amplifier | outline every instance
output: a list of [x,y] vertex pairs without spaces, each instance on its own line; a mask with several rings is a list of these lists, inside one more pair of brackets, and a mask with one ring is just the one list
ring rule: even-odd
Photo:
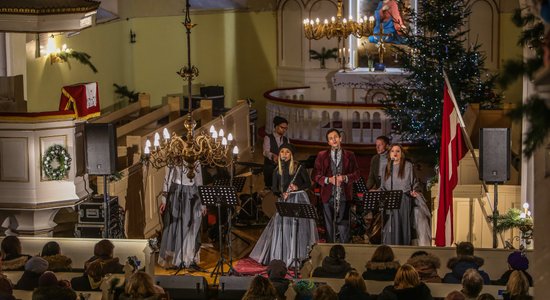
[[75,237],[78,238],[102,238],[103,236],[103,230],[104,226],[103,225],[95,224],[76,224],[75,227]]
[[[104,201],[103,196],[93,196],[89,201],[83,202],[78,205],[78,224],[104,224],[104,220],[105,220],[103,204]],[[109,204],[111,213],[118,212],[119,207],[118,204],[118,196],[114,196],[110,198]]]

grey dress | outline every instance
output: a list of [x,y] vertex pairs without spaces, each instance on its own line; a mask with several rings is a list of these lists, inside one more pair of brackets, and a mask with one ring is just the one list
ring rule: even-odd
[[[403,190],[403,195],[401,201],[400,209],[388,210],[386,212],[383,243],[387,245],[410,245],[412,236],[411,233],[413,229],[413,215],[414,199],[409,195],[412,190],[419,191],[419,184],[413,173],[413,166],[411,162],[406,161],[404,166],[405,168],[403,178],[398,177],[400,167],[399,164],[394,165],[393,172],[393,190]],[[381,190],[392,190],[392,184],[391,177],[386,178],[383,175],[381,185]]]

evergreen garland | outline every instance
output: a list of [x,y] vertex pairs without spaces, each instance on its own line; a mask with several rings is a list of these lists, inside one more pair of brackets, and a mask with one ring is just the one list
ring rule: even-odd
[[511,208],[503,215],[499,215],[497,219],[497,224],[495,228],[497,232],[501,232],[505,231],[509,229],[517,228],[522,232],[530,230],[533,230],[533,222],[532,218],[528,217],[521,217],[521,211],[516,208]]
[[[67,175],[70,169],[72,159],[66,148],[60,145],[56,144],[49,147],[46,151],[42,160],[42,164],[44,173],[46,177],[50,180],[60,180],[64,179]],[[56,161],[58,162],[59,166],[53,169],[52,163]]]

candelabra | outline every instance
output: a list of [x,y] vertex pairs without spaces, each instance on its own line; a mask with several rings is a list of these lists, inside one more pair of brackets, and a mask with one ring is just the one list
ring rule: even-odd
[[190,7],[189,0],[186,0],[185,20],[183,24],[186,29],[187,47],[187,65],[181,68],[177,73],[187,82],[189,107],[188,105],[188,115],[184,122],[184,127],[186,131],[186,136],[180,136],[174,132],[170,134],[166,127],[163,130],[163,137],[162,142],[159,132],[155,133],[153,144],[147,139],[144,150],[145,160],[157,169],[165,167],[183,167],[189,179],[195,178],[195,170],[197,162],[203,165],[223,167],[229,166],[232,161],[229,155],[229,151],[232,147],[234,156],[239,152],[232,134],[228,133],[226,137],[223,129],[216,130],[212,124],[208,133],[204,130],[195,133],[196,122],[192,117],[192,81],[198,76],[199,72],[198,68],[191,64],[191,39],[190,41],[191,29],[197,25],[190,22]]

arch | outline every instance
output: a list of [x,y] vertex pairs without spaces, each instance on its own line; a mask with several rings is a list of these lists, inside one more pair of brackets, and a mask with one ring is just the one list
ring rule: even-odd
[[465,42],[467,47],[476,43],[480,45],[479,52],[486,57],[485,66],[490,69],[494,69],[498,68],[499,62],[499,50],[498,46],[499,28],[499,18],[498,5],[492,0],[473,0],[468,3],[471,9],[471,13],[468,17],[467,21],[465,25],[467,31],[466,40]]
[[332,123],[332,128],[343,128],[343,123],[341,118],[340,113],[339,111],[335,111],[333,112]]
[[[303,62],[302,49],[303,42],[302,31],[302,17],[304,8],[301,2],[294,0],[287,0],[282,3],[279,10],[279,23],[280,29],[279,40],[280,58],[279,56],[281,66],[302,66]],[[299,47],[299,51],[295,51],[297,47]]]
[[323,111],[321,115],[321,128],[330,128],[330,115],[328,111]]
[[357,129],[361,128],[361,124],[360,113],[357,111],[353,111],[352,114],[352,127],[353,129]]

